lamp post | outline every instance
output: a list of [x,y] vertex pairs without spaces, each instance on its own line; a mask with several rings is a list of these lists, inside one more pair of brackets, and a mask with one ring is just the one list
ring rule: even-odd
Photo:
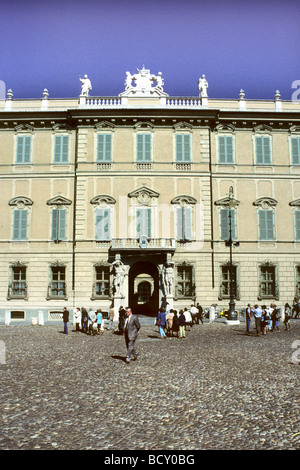
[[235,311],[235,297],[234,278],[233,273],[232,250],[232,245],[239,246],[239,242],[233,242],[232,237],[232,217],[231,210],[238,205],[237,201],[233,197],[233,187],[231,186],[229,190],[229,199],[228,203],[229,207],[229,239],[226,243],[226,246],[229,246],[230,250],[230,298],[229,307],[228,322],[237,322],[237,315]]

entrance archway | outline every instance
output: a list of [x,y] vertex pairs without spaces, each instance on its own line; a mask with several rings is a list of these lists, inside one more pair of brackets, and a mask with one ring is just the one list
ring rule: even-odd
[[129,305],[132,309],[133,313],[144,315],[155,316],[157,313],[159,305],[159,275],[157,266],[150,262],[141,261],[132,265],[129,271]]

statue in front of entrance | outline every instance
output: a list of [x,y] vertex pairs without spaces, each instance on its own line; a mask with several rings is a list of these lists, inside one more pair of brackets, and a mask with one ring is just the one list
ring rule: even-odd
[[172,296],[173,287],[174,281],[174,262],[169,258],[168,258],[163,270],[162,274],[165,293],[166,296]]
[[92,89],[91,81],[90,80],[86,74],[85,74],[83,79],[80,78],[80,75],[79,78],[80,82],[81,80],[82,85],[81,96],[89,96],[89,93]]
[[122,297],[124,296],[123,287],[126,274],[126,269],[123,263],[120,258],[120,255],[116,255],[116,259],[115,260],[112,264],[114,267],[114,282],[115,294]]

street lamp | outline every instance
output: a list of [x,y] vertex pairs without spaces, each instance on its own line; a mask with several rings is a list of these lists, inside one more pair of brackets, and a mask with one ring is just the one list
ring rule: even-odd
[[233,187],[231,186],[229,190],[229,199],[228,203],[229,207],[229,239],[226,243],[226,246],[229,246],[230,250],[230,298],[229,307],[228,322],[237,321],[237,315],[235,311],[235,299],[234,278],[233,274],[232,251],[232,245],[239,246],[239,242],[233,242],[232,237],[232,217],[231,210],[239,204],[233,197]]

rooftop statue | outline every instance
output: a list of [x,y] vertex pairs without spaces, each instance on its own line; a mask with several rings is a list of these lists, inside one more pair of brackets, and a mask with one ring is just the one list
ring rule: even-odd
[[203,74],[201,78],[200,77],[198,81],[198,85],[199,93],[200,97],[206,97],[207,99],[208,95],[207,93],[208,83],[206,79],[205,80],[205,75]]
[[92,87],[90,79],[89,80],[88,75],[85,74],[83,79],[80,78],[80,75],[79,78],[80,82],[81,80],[82,85],[81,96],[89,96],[89,93],[91,89],[92,91]]

